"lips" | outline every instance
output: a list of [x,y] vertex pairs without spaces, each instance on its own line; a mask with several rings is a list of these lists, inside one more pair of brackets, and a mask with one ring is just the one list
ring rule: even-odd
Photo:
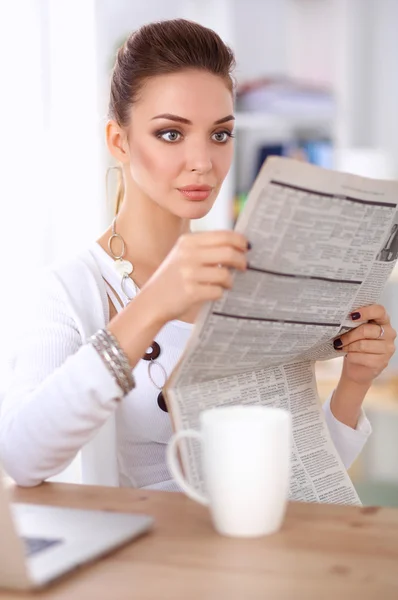
[[178,189],[178,191],[182,194],[187,198],[191,200],[198,201],[207,199],[210,195],[212,191],[213,187],[206,185],[197,185],[193,184],[193,185],[186,186]]

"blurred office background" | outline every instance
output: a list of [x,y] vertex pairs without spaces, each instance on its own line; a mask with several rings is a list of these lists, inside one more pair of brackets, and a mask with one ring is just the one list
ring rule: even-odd
[[[3,285],[0,300],[2,340],[11,339],[16,321],[29,300],[29,290],[37,269],[76,251],[94,239],[109,224],[113,206],[106,200],[105,173],[110,163],[104,142],[109,76],[116,49],[131,31],[149,21],[181,17],[195,20],[216,30],[236,52],[238,85],[235,161],[212,213],[194,226],[198,229],[232,227],[261,163],[268,154],[293,155],[323,166],[380,178],[398,178],[398,0],[144,0],[6,0],[0,3],[0,72],[2,87],[0,102],[2,124],[0,172],[1,272]],[[380,378],[366,401],[366,410],[374,429],[374,436],[350,473],[364,503],[398,505],[398,356],[397,352],[387,372]],[[341,367],[338,360],[318,365],[319,389],[322,398],[333,388]],[[398,276],[389,282],[383,298],[398,328]],[[0,390],[6,386],[9,345],[0,344]]]

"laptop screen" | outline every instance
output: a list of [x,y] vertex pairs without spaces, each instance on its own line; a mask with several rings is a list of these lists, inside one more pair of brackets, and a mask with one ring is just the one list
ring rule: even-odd
[[48,548],[58,544],[63,543],[64,540],[60,539],[52,539],[29,537],[23,537],[22,539],[25,545],[25,552],[26,556],[31,556]]

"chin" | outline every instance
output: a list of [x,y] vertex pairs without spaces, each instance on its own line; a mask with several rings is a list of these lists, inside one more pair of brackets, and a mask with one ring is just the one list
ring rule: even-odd
[[194,220],[200,219],[206,216],[210,211],[214,203],[204,202],[188,202],[183,204],[185,206],[180,206],[175,212],[178,216],[185,219]]

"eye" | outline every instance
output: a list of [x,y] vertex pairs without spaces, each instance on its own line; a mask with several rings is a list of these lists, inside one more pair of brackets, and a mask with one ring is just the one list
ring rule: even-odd
[[223,130],[225,131],[220,131],[213,134],[212,137],[217,143],[226,143],[229,139],[234,137],[233,133],[228,130]]
[[175,130],[162,130],[164,131],[157,132],[156,135],[158,138],[163,140],[169,143],[174,143],[180,140],[181,134],[179,131]]

